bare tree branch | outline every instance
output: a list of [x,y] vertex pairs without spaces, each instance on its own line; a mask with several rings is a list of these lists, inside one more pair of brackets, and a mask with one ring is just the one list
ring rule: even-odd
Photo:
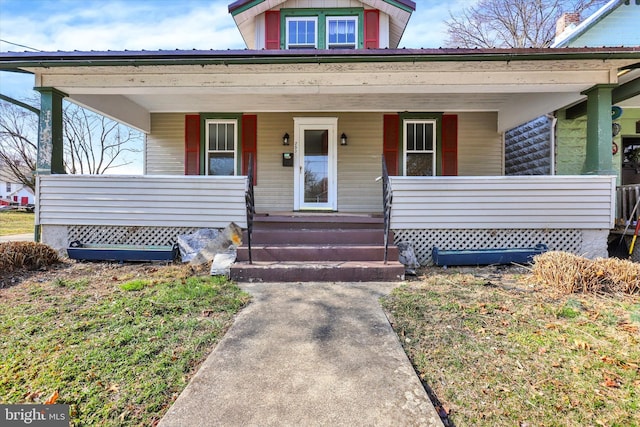
[[450,47],[475,48],[513,48],[546,47],[552,45],[555,35],[555,27],[557,19],[565,12],[574,12],[585,15],[593,12],[608,0],[481,0],[476,4],[464,10],[458,15],[450,14],[450,19],[446,21],[448,38],[445,44]]
[[[66,101],[63,108],[64,162],[65,171],[71,174],[103,174],[112,169],[133,163],[127,155],[140,153],[143,139],[141,133],[133,130],[121,124]],[[37,152],[38,116],[24,109],[11,103],[0,101],[0,171],[3,179],[21,183],[35,191],[35,176]],[[39,99],[34,98],[24,101],[36,107],[39,103]]]

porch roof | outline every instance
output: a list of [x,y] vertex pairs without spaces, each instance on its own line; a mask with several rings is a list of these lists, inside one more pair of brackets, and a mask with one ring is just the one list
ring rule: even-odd
[[505,130],[537,116],[574,103],[583,98],[581,92],[598,84],[617,84],[619,70],[632,69],[624,78],[640,72],[640,47],[615,48],[511,49],[405,49],[273,51],[269,50],[232,50],[222,51],[182,50],[170,51],[42,52],[0,52],[0,70],[34,73],[37,87],[53,87],[67,94],[71,100],[144,131],[149,131],[150,112],[320,112],[361,111],[391,112],[402,111],[494,111],[498,113],[498,130]]

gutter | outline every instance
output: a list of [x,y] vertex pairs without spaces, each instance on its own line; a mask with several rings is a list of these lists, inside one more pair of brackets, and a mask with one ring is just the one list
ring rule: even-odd
[[0,53],[0,71],[18,71],[22,68],[121,66],[180,65],[246,65],[250,64],[361,63],[403,63],[436,62],[521,61],[530,60],[590,60],[637,59],[640,64],[640,47],[622,47],[618,48],[504,49],[367,49],[356,53],[352,50],[277,50],[183,51],[123,51],[91,52],[43,52]]

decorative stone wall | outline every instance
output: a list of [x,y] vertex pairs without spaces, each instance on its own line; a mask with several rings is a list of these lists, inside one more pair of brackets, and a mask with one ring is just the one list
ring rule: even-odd
[[551,145],[552,119],[545,116],[541,116],[533,120],[508,131],[505,134],[505,175],[550,175],[552,170],[551,157]]

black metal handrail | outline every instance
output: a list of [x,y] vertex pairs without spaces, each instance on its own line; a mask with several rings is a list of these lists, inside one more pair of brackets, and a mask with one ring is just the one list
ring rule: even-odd
[[388,250],[389,242],[388,242],[390,230],[391,208],[393,198],[386,162],[384,155],[382,157],[382,176],[383,198],[383,207],[384,229],[384,263],[387,264],[388,256]]
[[252,256],[251,241],[255,211],[254,189],[253,184],[254,178],[253,155],[249,153],[247,181],[248,180],[245,196],[247,223],[247,240],[249,263],[252,264]]

